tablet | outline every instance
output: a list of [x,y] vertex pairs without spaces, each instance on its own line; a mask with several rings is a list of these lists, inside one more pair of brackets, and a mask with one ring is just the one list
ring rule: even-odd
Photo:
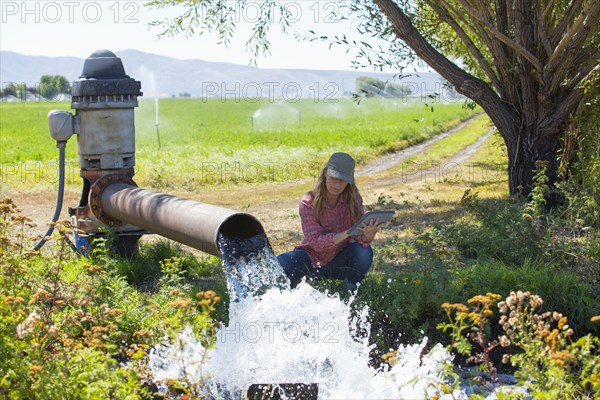
[[362,229],[359,227],[363,224],[368,224],[371,219],[375,220],[379,218],[379,224],[387,222],[392,218],[395,212],[396,211],[372,211],[367,213],[356,223],[346,232],[350,235],[358,235],[362,234]]

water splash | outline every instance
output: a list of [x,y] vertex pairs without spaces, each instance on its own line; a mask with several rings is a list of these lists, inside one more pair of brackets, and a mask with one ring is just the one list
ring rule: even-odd
[[231,301],[236,302],[249,296],[258,296],[266,292],[270,288],[278,288],[284,290],[290,290],[289,281],[271,248],[266,235],[264,233],[248,238],[228,237],[220,235],[218,239],[218,245],[222,255],[222,262],[226,272],[228,289]]
[[276,129],[291,126],[297,126],[302,124],[302,116],[301,111],[296,108],[289,105],[284,102],[275,102],[261,107],[254,112],[251,117],[252,129]]
[[175,345],[158,347],[149,353],[149,368],[156,380],[175,379],[194,383],[201,397],[211,399],[245,399],[250,388],[272,386],[270,394],[281,384],[278,398],[306,399],[289,391],[304,383],[304,388],[318,387],[318,399],[402,399],[431,398],[436,394],[441,399],[468,399],[464,389],[444,394],[441,388],[448,380],[447,371],[452,368],[452,357],[440,343],[430,347],[426,353],[427,337],[419,344],[400,346],[395,365],[376,368],[370,364],[370,355],[374,348],[369,342],[369,311],[367,307],[351,312],[353,297],[346,303],[336,294],[322,293],[303,281],[292,290],[264,235],[248,239],[220,238],[219,242],[227,275],[229,292],[235,301],[230,302],[229,323],[218,330],[215,348],[207,349],[201,345],[201,333],[196,334],[190,327],[182,331]]
[[[357,336],[356,332],[369,332],[366,307],[355,318],[351,317],[350,307],[336,296],[319,292],[306,283],[301,283],[295,290],[268,289],[261,297],[246,297],[243,301],[231,304],[229,324],[218,331],[216,348],[207,351],[199,343],[190,328],[183,332],[180,342],[185,343],[184,349],[166,347],[160,352],[151,352],[151,371],[158,369],[157,378],[187,379],[192,382],[203,382],[202,392],[207,398],[222,399],[242,399],[250,386],[256,384],[301,383],[313,383],[318,385],[319,399],[412,398],[430,398],[445,380],[444,367],[451,362],[451,356],[438,344],[425,355],[421,355],[427,343],[426,338],[419,345],[400,347],[398,361],[394,367],[377,370],[369,365],[369,354],[372,349],[366,334]],[[197,361],[206,356],[201,365]]]

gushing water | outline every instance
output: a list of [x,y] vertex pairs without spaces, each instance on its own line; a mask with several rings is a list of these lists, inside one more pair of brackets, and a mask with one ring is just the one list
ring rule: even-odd
[[267,236],[263,233],[250,238],[227,237],[220,235],[218,239],[218,245],[221,251],[223,265],[225,269],[230,300],[236,302],[249,296],[259,296],[265,293],[269,288],[290,289],[290,284],[282,268],[279,264],[268,242]]
[[426,337],[420,344],[400,347],[395,365],[377,369],[369,365],[369,355],[373,348],[369,343],[368,307],[351,314],[351,307],[336,295],[319,292],[304,281],[292,290],[264,235],[260,235],[251,239],[221,238],[219,242],[227,275],[230,297],[229,324],[218,329],[216,347],[206,350],[190,327],[182,331],[178,340],[179,346],[163,346],[150,353],[150,369],[154,374],[156,381],[167,379],[182,379],[199,384],[202,395],[210,399],[244,399],[250,389],[259,385],[281,385],[279,398],[306,399],[306,395],[299,396],[286,392],[287,384],[310,384],[318,388],[318,399],[400,399],[431,398],[434,394],[444,398],[467,398],[463,391],[445,395],[440,389],[447,377],[445,373],[451,366],[451,355],[440,345],[434,345],[425,355]]

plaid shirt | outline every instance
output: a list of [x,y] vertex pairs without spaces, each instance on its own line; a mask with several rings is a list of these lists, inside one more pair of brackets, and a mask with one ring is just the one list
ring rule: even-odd
[[360,243],[364,246],[369,246],[369,244],[361,240],[362,235],[352,236],[337,245],[333,243],[333,238],[336,234],[349,229],[364,213],[363,202],[362,197],[358,196],[357,201],[360,211],[355,220],[352,220],[350,209],[341,196],[334,208],[324,203],[320,224],[313,215],[313,203],[314,197],[312,192],[308,192],[301,200],[299,210],[304,239],[297,249],[305,250],[311,259],[314,268],[319,268],[330,262],[343,248],[347,244],[352,241],[356,241]]

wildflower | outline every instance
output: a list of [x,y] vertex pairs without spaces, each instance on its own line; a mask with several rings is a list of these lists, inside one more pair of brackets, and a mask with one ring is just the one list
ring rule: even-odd
[[113,309],[106,309],[103,311],[103,315],[107,317],[115,317],[121,315],[125,313],[125,310],[117,308]]
[[213,290],[209,290],[205,292],[204,295],[205,298],[210,299],[216,296],[216,292],[213,291]]
[[543,305],[543,301],[541,297],[537,295],[534,295],[530,297],[530,306],[534,309]]
[[141,330],[139,330],[133,333],[133,337],[136,338],[149,338],[153,336],[153,335],[150,331],[143,329]]
[[600,323],[600,315],[596,315],[598,316],[595,316],[591,318],[591,322],[596,323]]
[[498,307],[501,313],[506,313],[508,311],[508,307],[506,302],[504,301],[498,303]]
[[511,342],[509,338],[505,335],[504,335],[500,337],[500,345],[503,347],[509,347],[511,344]]
[[86,270],[90,275],[101,274],[106,274],[106,273],[101,267],[94,265],[86,265]]
[[552,317],[554,321],[558,321],[563,317],[562,314],[557,312],[553,312]]
[[18,296],[6,296],[3,301],[4,301],[4,303],[8,305],[19,304],[24,302],[24,300],[22,297]]
[[184,309],[189,307],[191,303],[191,301],[187,299],[178,299],[167,303],[167,306],[176,307]]
[[23,215],[18,215],[13,217],[13,224],[18,225],[25,225],[29,227],[36,227],[36,226],[30,218]]
[[55,326],[53,325],[49,327],[47,331],[48,336],[52,337],[56,337],[59,333],[59,329]]
[[[568,317],[564,316],[558,321],[558,327],[559,329],[563,329],[563,328],[567,322],[567,318]],[[568,325],[567,328],[568,330]]]
[[38,289],[34,294],[29,302],[30,305],[34,304],[40,301],[47,301],[52,297],[50,293],[47,291],[43,289]]
[[38,323],[42,322],[42,317],[34,309],[23,322],[17,325],[16,330],[16,336],[20,339],[24,339],[28,335],[33,332],[34,328]]
[[487,295],[486,296],[491,299],[491,300],[496,301],[500,300],[502,297],[498,294],[496,294],[489,292],[485,294]]
[[381,357],[384,361],[393,366],[397,361],[397,355],[396,351],[390,351],[390,352],[383,354]]
[[447,311],[456,310],[457,312],[468,313],[469,310],[468,307],[463,304],[459,303],[449,304],[451,303],[444,303],[440,306]]
[[483,311],[483,315],[487,317],[491,316],[493,315],[493,311],[488,309],[487,309]]
[[555,365],[562,367],[566,365],[575,361],[575,357],[566,350],[561,350],[561,351],[554,353],[550,356]]
[[107,327],[99,326],[93,326],[92,329],[93,333],[99,335],[105,334],[109,332],[109,330]]
[[502,357],[502,363],[507,364],[510,362],[510,358],[511,358],[509,354],[504,354]]
[[43,367],[36,365],[32,365],[29,369],[28,373],[31,380],[32,379],[33,380],[37,378],[37,376],[41,375],[44,371]]
[[558,339],[559,331],[555,328],[548,336],[546,339],[546,342],[551,350],[555,351],[558,345]]
[[478,323],[479,322],[481,318],[480,314],[472,312],[467,315],[474,323]]

